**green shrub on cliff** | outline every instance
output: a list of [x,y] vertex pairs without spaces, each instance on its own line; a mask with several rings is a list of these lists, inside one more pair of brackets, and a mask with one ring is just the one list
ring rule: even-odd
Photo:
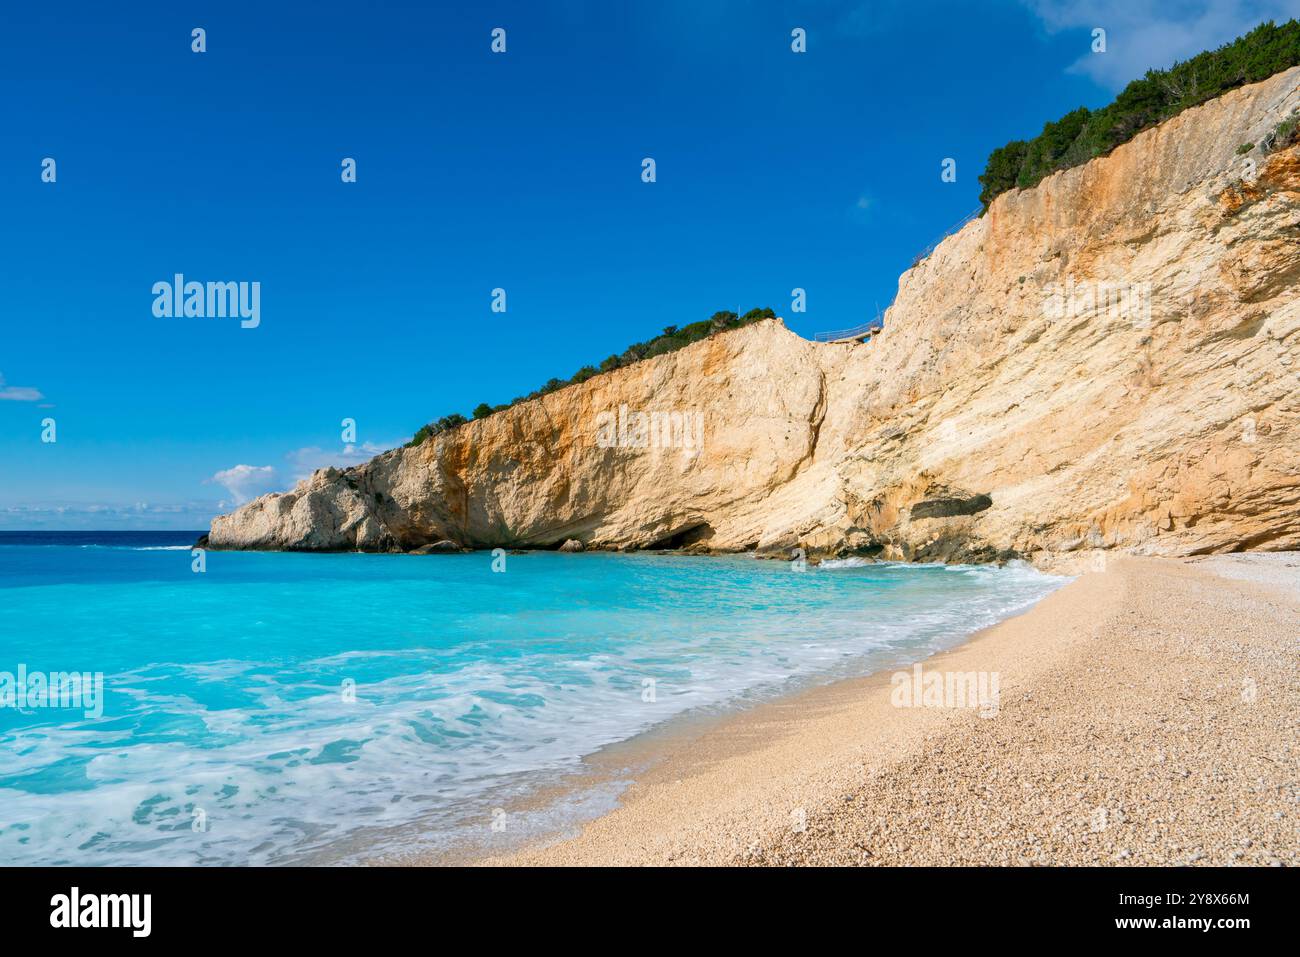
[[1264,145],[1266,152],[1273,152],[1287,147],[1300,140],[1300,116],[1293,115],[1279,124],[1268,136]]
[[450,414],[422,427],[418,430],[408,446],[420,445],[428,436],[440,434],[465,424],[468,420],[460,414]]
[[[669,353],[715,334],[739,328],[775,316],[771,308],[755,308],[741,316],[729,311],[718,311],[709,319],[694,323],[680,329],[671,325],[665,328],[662,334],[649,340],[629,346],[622,354],[608,356],[597,368],[589,365],[583,367],[568,380],[552,378],[541,388],[525,396],[519,396],[506,405],[491,406],[483,402],[473,409],[473,419],[481,419],[518,404],[588,380],[594,376],[633,364],[644,359]],[[417,446],[430,437],[458,427],[468,421],[464,416],[453,414],[439,419],[420,428],[406,447]]]
[[1150,127],[1236,87],[1257,82],[1300,63],[1300,23],[1293,19],[1279,26],[1270,21],[1214,51],[1203,52],[1166,70],[1151,70],[1127,86],[1109,106],[1094,112],[1082,107],[1045,126],[1040,134],[1030,141],[1014,141],[993,151],[979,180],[983,188],[979,197],[985,210],[999,194],[1016,187],[1030,188],[1055,171],[1076,166],[1105,154]]

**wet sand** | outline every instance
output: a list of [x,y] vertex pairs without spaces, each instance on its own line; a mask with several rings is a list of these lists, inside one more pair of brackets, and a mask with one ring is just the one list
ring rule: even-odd
[[[936,697],[909,705],[889,672],[813,689],[690,731],[627,746],[658,751],[613,811],[587,824],[577,837],[482,861],[487,864],[531,865],[1284,864],[1299,863],[1297,729],[1300,723],[1300,554],[1290,553],[1187,560],[1111,557],[1105,571],[1084,574],[1025,613],[923,662],[923,674],[997,676],[996,708]],[[629,757],[616,750],[598,760],[611,766]]]

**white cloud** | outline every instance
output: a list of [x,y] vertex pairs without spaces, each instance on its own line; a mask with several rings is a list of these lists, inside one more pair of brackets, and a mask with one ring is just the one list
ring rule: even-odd
[[[1085,74],[1100,85],[1117,91],[1152,68],[1163,69],[1205,50],[1215,49],[1270,19],[1280,23],[1300,15],[1300,0],[1022,0],[1042,21],[1050,34],[1074,29],[1083,30],[1080,40],[1082,55],[1067,68],[1069,72]],[[1100,28],[1106,30],[1106,53],[1091,53],[1091,29]]]
[[6,386],[3,375],[0,375],[0,400],[19,401],[28,402],[33,401],[39,401],[45,398],[39,390],[30,387]]
[[275,465],[257,466],[242,464],[218,472],[206,481],[221,485],[231,493],[234,502],[220,502],[217,508],[238,507],[263,494],[286,489],[289,485],[304,480],[317,470],[329,466],[344,468],[367,461],[382,452],[401,444],[397,441],[388,446],[368,442],[359,444],[346,444],[340,450],[328,451],[318,446],[303,447],[285,454],[288,475],[283,478]]
[[863,223],[869,221],[872,212],[876,205],[874,198],[865,194],[861,194],[849,210],[850,218],[856,222]]
[[231,468],[216,472],[209,481],[217,483],[227,489],[239,505],[268,492],[278,490],[281,486],[277,471],[273,466],[255,466],[240,464]]

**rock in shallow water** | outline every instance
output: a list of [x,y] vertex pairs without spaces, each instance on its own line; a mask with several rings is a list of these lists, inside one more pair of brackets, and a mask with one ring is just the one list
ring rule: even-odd
[[463,549],[457,544],[449,540],[442,540],[437,542],[424,545],[409,551],[408,554],[415,555],[424,555],[446,553],[460,553]]

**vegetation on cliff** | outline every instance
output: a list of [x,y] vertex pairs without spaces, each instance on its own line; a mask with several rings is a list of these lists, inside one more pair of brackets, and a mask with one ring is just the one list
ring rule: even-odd
[[1012,188],[1030,188],[1055,171],[1081,165],[1114,149],[1150,127],[1239,86],[1257,82],[1300,63],[1300,23],[1293,19],[1279,26],[1270,21],[1214,51],[1203,52],[1166,70],[1151,70],[1127,86],[1110,105],[1093,112],[1082,106],[1056,121],[1045,124],[1042,133],[1030,141],[1014,141],[993,151],[979,180],[983,187],[980,199],[986,210],[995,197]]
[[[567,380],[552,378],[538,390],[496,407],[483,402],[473,409],[473,419],[480,419],[519,404],[585,381],[597,375],[630,365],[643,360],[675,351],[710,336],[740,328],[762,320],[776,317],[772,308],[753,308],[742,316],[730,311],[718,311],[709,318],[683,327],[669,326],[659,335],[643,342],[632,344],[620,354],[610,355],[596,367],[589,365],[583,367]],[[466,424],[469,420],[461,414],[453,413],[429,423],[419,429],[407,446],[418,446],[426,439]]]
[[1260,145],[1266,153],[1273,152],[1290,146],[1300,140],[1300,109],[1280,123],[1265,139]]

